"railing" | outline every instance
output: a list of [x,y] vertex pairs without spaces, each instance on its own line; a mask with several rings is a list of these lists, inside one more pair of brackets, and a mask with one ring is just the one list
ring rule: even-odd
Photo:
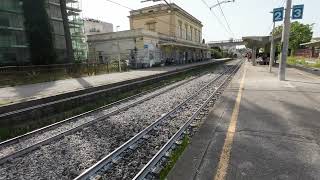
[[[87,69],[94,67],[96,67],[102,69],[106,66],[106,67],[109,66],[110,68],[116,66],[118,67],[118,63],[78,63],[80,64],[75,63],[72,63],[68,64],[62,64],[44,65],[40,65],[20,66],[8,66],[0,67],[0,75],[8,73],[21,73],[30,72],[32,71],[37,72],[51,70],[51,71],[58,70],[64,70],[67,72],[75,72],[80,69],[80,70],[84,68]],[[124,65],[125,64],[121,65],[124,66]]]
[[[45,65],[23,66],[10,66],[0,67],[0,86],[13,85],[18,85],[23,84],[44,82],[51,81],[73,77],[91,76],[94,75],[105,74],[115,72],[119,72],[119,66],[118,62],[113,62],[109,63],[94,63],[72,64],[65,64]],[[121,62],[121,71],[128,71],[129,69],[126,62]]]

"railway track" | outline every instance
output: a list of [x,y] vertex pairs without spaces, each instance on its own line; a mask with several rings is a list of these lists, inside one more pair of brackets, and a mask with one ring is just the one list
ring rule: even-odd
[[158,119],[142,131],[108,155],[77,177],[76,180],[90,179],[94,178],[99,179],[144,179],[152,170],[165,155],[190,125],[205,109],[209,103],[213,103],[215,97],[219,96],[221,92],[226,85],[230,78],[237,70],[241,64],[229,69],[226,72],[215,78],[180,104]]
[[[204,67],[208,65],[217,64],[230,61],[232,59],[225,59],[221,61],[209,62],[201,63],[197,65],[185,68],[179,68],[173,71],[167,72],[146,77],[142,77],[137,79],[128,80],[112,84],[110,84],[69,92],[48,97],[21,102],[0,106],[0,122],[8,122],[12,120],[17,121],[24,121],[24,119],[32,120],[36,120],[40,118],[45,118],[49,115],[53,115],[64,112],[71,109],[76,108],[78,103],[91,103],[96,101],[115,92],[122,92],[135,89],[142,85],[152,84],[155,82],[169,78],[179,74]],[[64,108],[59,107],[68,107],[68,109]],[[35,113],[38,116],[34,116]]]
[[[126,116],[124,110],[134,114],[134,116],[139,118],[140,115],[134,112],[139,110],[138,105],[145,107],[146,102],[156,99],[156,100],[166,102],[170,101],[170,98],[164,99],[160,96],[171,91],[176,91],[178,99],[183,99],[183,96],[179,97],[178,95],[184,94],[178,92],[177,88],[193,91],[200,85],[204,84],[206,80],[211,79],[202,75],[201,77],[193,78],[189,80],[169,86],[164,89],[151,93],[151,95],[139,97],[131,102],[125,102],[128,104],[123,105],[124,100],[112,104],[107,107],[100,108],[93,112],[99,111],[99,118],[96,114],[91,117],[84,116],[94,112],[87,113],[67,120],[35,131],[28,134],[0,143],[0,153],[1,157],[0,164],[0,168],[1,172],[10,172],[0,174],[5,179],[30,172],[29,176],[25,176],[24,179],[42,178],[44,175],[42,169],[47,172],[46,170],[51,169],[52,173],[44,176],[48,178],[53,178],[68,179],[76,177],[83,170],[91,166],[96,161],[103,157],[106,145],[110,151],[116,148],[142,129],[148,123],[144,122],[134,127],[132,123],[125,122],[125,127],[129,128],[128,132],[122,130],[127,130],[114,123],[120,119],[126,119],[133,121],[136,119],[127,119],[131,116]],[[51,167],[50,163],[54,158],[50,157],[50,153],[58,153],[58,158],[67,158],[63,162],[61,166]],[[83,159],[76,158],[77,151],[82,152],[92,145],[97,149],[93,154],[85,154]],[[79,164],[79,169],[71,168],[64,168],[72,165],[65,162],[71,156],[72,160]],[[90,136],[100,140],[100,144],[104,142],[104,146],[99,147],[99,143],[93,145]],[[156,115],[148,115],[142,119],[150,119],[159,116],[159,112],[151,112]],[[45,167],[34,166],[40,168],[40,170],[36,168],[34,170],[31,166],[37,162],[44,165]],[[87,117],[79,124],[72,124],[77,119],[82,119],[79,117]],[[184,87],[194,81],[200,81],[192,87]],[[111,130],[110,134],[102,130]],[[119,136],[115,136],[111,133],[118,134],[122,134]],[[109,140],[113,143],[106,143],[105,140]],[[67,123],[71,123],[68,127],[66,129]],[[71,150],[67,148],[68,146],[72,146]],[[18,163],[15,168],[10,168]],[[21,166],[21,169],[14,171]],[[104,108],[109,109],[105,112]],[[163,111],[168,110],[164,107]],[[117,140],[113,137],[119,137]],[[28,165],[27,169],[24,165]],[[57,172],[53,172],[56,168]],[[31,172],[38,170],[38,172]]]
[[[78,130],[91,124],[95,123],[95,122],[113,115],[118,113],[143,102],[183,85],[200,77],[201,75],[196,77],[192,77],[186,80],[176,83],[172,85],[165,85],[161,87],[157,87],[147,91],[137,94],[115,102],[95,109],[70,118],[64,120],[44,127],[14,138],[1,142],[0,143],[0,164],[8,160],[27,153],[48,143],[63,136],[73,133]],[[103,110],[103,113],[99,112]]]

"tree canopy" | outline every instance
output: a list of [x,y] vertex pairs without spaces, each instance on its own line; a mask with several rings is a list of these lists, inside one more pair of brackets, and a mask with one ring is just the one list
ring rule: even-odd
[[[292,53],[299,48],[300,44],[308,42],[312,39],[313,33],[312,29],[313,25],[314,24],[304,24],[297,22],[292,22],[291,25],[290,36],[289,45],[289,49],[291,49],[291,53]],[[282,33],[283,26],[277,26],[274,31],[274,35],[281,35]]]

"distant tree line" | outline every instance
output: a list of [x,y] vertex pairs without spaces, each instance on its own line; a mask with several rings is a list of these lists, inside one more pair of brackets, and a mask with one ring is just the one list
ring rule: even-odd
[[210,49],[211,55],[211,57],[215,59],[226,58],[232,58],[236,57],[236,54],[231,53],[224,51],[220,48],[219,47],[215,47]]

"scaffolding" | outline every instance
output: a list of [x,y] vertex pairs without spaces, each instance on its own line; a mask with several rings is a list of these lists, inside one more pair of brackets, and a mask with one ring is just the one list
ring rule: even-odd
[[84,31],[84,21],[81,17],[81,11],[82,13],[81,6],[81,0],[67,0],[67,6],[69,22],[69,26],[70,30],[74,55],[76,61],[83,61],[87,59],[88,49],[88,45],[87,45],[85,36]]

